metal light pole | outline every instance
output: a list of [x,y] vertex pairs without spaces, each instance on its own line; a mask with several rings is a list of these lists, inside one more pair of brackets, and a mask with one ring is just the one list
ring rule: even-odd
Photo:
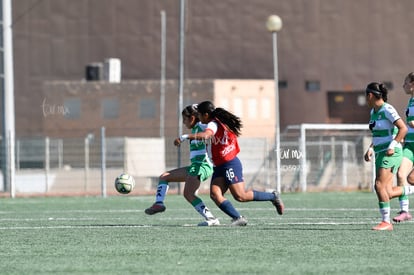
[[281,165],[280,154],[280,118],[279,103],[278,70],[277,43],[277,32],[281,30],[282,26],[282,21],[280,17],[276,15],[272,15],[268,17],[266,24],[268,31],[272,33],[273,43],[273,59],[274,73],[275,105],[275,150],[276,172],[276,184],[277,192],[281,193],[281,173],[280,169]]
[[0,77],[3,81],[3,85],[0,89],[3,93],[3,151],[3,165],[2,169],[4,182],[4,190],[10,191],[10,196],[14,199],[16,190],[15,189],[15,130],[14,87],[13,64],[13,46],[12,23],[12,0],[5,0],[0,3],[2,6],[2,19],[0,19],[2,34],[0,49],[0,53],[2,60],[1,68],[4,68],[0,73]]
[[160,91],[160,138],[165,138],[165,95],[166,65],[166,13],[163,9],[160,13],[161,15],[161,68]]
[[[186,0],[180,0],[180,24],[179,47],[179,92],[178,109],[177,113],[178,117],[178,136],[182,136],[183,130],[181,111],[183,110],[183,102],[184,80],[184,59],[185,37],[185,16]],[[181,148],[177,146],[177,167],[181,167]],[[181,194],[181,184],[179,181],[177,184],[177,190],[178,194]]]

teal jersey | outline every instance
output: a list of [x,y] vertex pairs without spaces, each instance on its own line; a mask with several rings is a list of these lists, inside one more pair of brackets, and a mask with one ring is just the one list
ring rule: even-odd
[[[406,120],[407,124],[410,122],[414,121],[414,98],[412,97],[411,97],[408,103],[406,111]],[[405,138],[405,142],[414,142],[414,128],[407,126],[408,130],[407,134]]]
[[394,107],[388,103],[384,103],[378,111],[372,109],[370,113],[370,118],[369,127],[372,133],[374,149],[375,152],[385,151],[390,143],[393,139],[396,134],[394,122],[401,118],[398,113]]

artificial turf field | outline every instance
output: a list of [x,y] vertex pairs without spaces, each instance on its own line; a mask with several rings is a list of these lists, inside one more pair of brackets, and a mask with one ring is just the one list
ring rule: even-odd
[[[180,196],[169,194],[166,200],[167,211],[153,216],[144,215],[143,210],[153,202],[154,196],[115,196],[106,198],[92,197],[0,198],[0,274],[229,274],[413,274],[414,236],[414,221],[394,225],[394,231],[377,232],[370,229],[380,221],[376,195],[370,192],[353,192],[349,193],[294,193],[282,194],[286,209],[284,216],[278,216],[270,202],[233,203],[249,222],[246,227],[219,226],[215,227],[200,227],[194,226],[202,220],[192,207]],[[223,224],[229,224],[230,219],[217,209],[206,195],[201,197]],[[392,205],[393,217],[397,211],[398,200],[394,199]]]

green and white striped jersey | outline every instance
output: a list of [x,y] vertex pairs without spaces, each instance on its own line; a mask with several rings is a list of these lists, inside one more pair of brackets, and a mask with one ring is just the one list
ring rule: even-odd
[[[406,120],[407,124],[412,121],[414,121],[414,99],[412,96],[409,101],[407,106],[406,113]],[[408,130],[407,134],[405,138],[405,142],[414,142],[414,128],[407,126]]]
[[370,113],[370,118],[369,127],[372,133],[374,149],[375,152],[385,151],[396,134],[394,122],[401,118],[395,108],[391,105],[385,102],[377,112],[373,108]]
[[[194,158],[200,159],[200,156],[207,157],[207,153],[206,144],[204,140],[191,140],[190,143],[190,160],[194,161]],[[203,124],[199,122],[192,128],[191,133],[194,134],[200,133],[204,131],[206,127],[206,124]]]

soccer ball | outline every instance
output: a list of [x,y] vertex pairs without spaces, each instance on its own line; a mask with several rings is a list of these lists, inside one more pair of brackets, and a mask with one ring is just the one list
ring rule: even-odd
[[115,188],[119,193],[123,194],[127,194],[131,192],[135,186],[135,182],[134,178],[130,175],[126,173],[124,173],[120,175],[115,179]]

